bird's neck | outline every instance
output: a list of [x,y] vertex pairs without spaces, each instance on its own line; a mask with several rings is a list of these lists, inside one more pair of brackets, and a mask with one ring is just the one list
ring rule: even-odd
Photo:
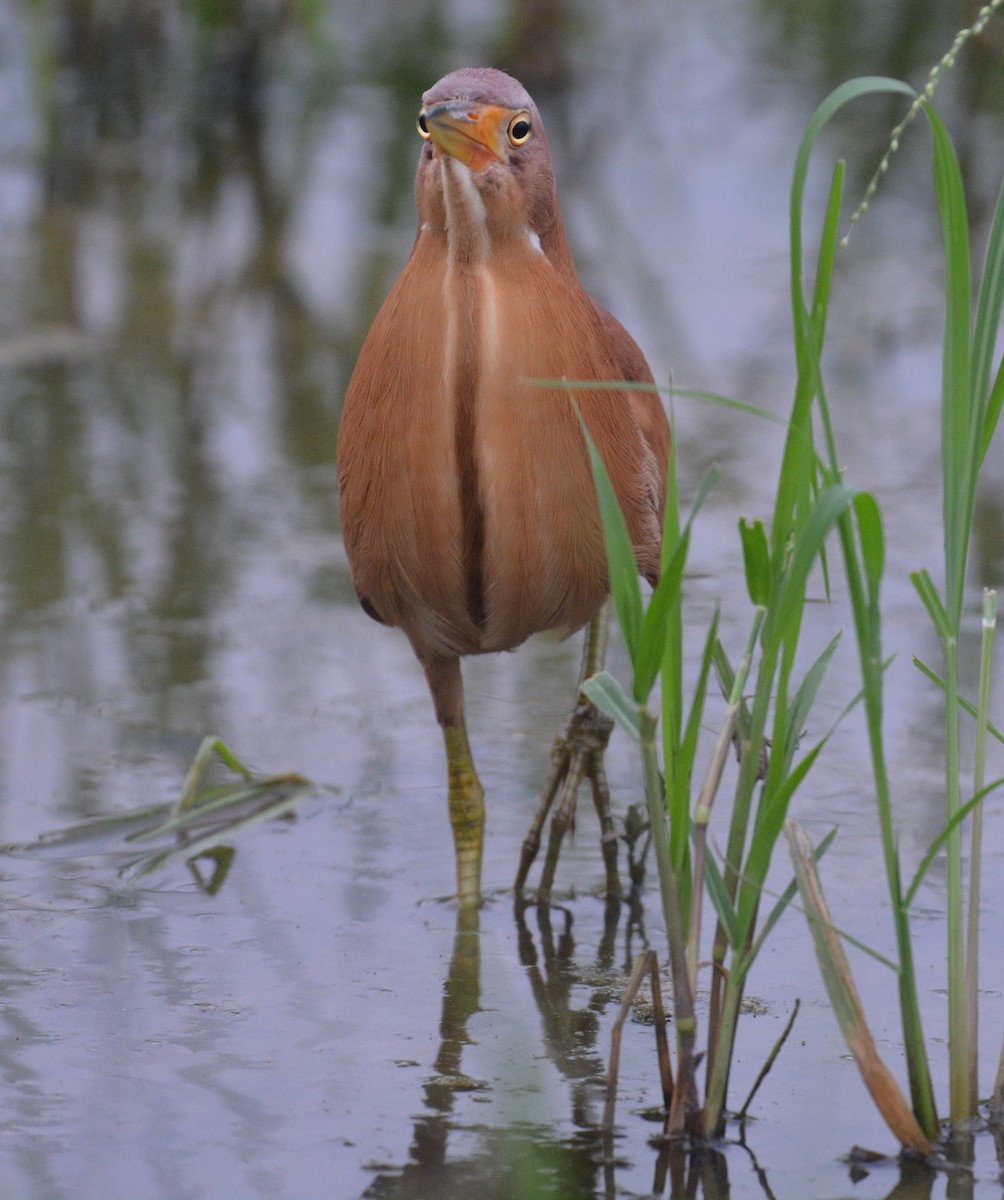
[[493,255],[510,253],[514,248],[519,254],[528,251],[535,256],[544,254],[541,238],[528,222],[521,200],[510,194],[506,204],[497,193],[506,187],[502,182],[497,189],[490,186],[483,192],[470,169],[456,160],[444,157],[441,173],[443,207],[449,264],[453,267],[476,268],[487,266]]
[[419,236],[427,235],[446,242],[446,256],[450,267],[476,269],[490,267],[493,256],[499,255],[510,260],[513,252],[519,257],[529,253],[531,262],[541,257],[573,287],[581,287],[566,237],[557,196],[552,194],[548,203],[536,205],[533,220],[528,211],[526,198],[518,193],[515,181],[505,178],[479,179],[462,163],[443,154],[433,166],[431,161],[420,170],[418,182]]
[[486,204],[469,168],[451,157],[444,156],[441,169],[448,254],[451,265],[462,266],[480,266],[488,261],[492,244]]

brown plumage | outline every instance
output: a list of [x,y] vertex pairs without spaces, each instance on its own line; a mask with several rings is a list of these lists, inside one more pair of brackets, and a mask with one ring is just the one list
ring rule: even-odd
[[[425,669],[447,745],[461,901],[475,900],[479,890],[482,800],[465,738],[459,656],[514,648],[535,632],[554,628],[569,634],[594,618],[609,591],[602,534],[588,458],[577,415],[565,390],[535,385],[541,379],[652,381],[643,353],[615,318],[584,293],[565,236],[543,124],[533,102],[517,81],[497,70],[477,69],[450,73],[424,95],[418,130],[425,139],[415,180],[419,227],[412,254],[369,331],[346,395],[339,440],[338,469],[342,530],[356,590],[368,614],[404,630]],[[652,581],[657,573],[670,430],[656,394],[576,387],[575,400],[607,467],[627,522],[641,572]]]

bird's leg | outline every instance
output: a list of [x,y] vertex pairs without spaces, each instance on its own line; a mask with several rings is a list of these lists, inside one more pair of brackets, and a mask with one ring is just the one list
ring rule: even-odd
[[477,904],[480,900],[481,874],[485,818],[483,791],[471,756],[465,725],[455,726],[443,725],[443,731],[447,754],[449,814],[454,838],[457,872],[458,900],[462,906]]
[[603,747],[595,753],[589,776],[593,800],[600,826],[600,844],[605,867],[608,897],[620,896],[622,891],[617,862],[618,856],[618,837],[613,821],[611,800],[603,756],[614,722],[596,710],[596,718],[605,722],[603,737]]
[[[564,731],[556,738],[551,754],[551,766],[536,813],[523,843],[515,887],[517,893],[522,892],[530,868],[540,848],[542,829],[556,798],[558,802],[552,817],[547,851],[537,892],[538,902],[549,903],[562,840],[574,817],[578,789],[584,778],[589,779],[601,829],[601,844],[606,870],[607,895],[620,895],[621,887],[617,865],[617,840],[611,813],[609,790],[602,758],[612,729],[612,721],[599,711],[580,691],[575,708]],[[602,667],[605,657],[608,627],[608,612],[606,604],[588,626],[578,687]]]
[[563,838],[574,820],[579,786],[585,778],[589,779],[601,829],[601,845],[606,871],[607,895],[620,895],[621,888],[617,865],[617,841],[612,819],[609,790],[602,758],[614,723],[585,698],[581,696],[560,740],[563,744],[560,755],[567,763],[551,821],[546,853],[537,890],[538,902],[549,903]]
[[458,658],[438,659],[422,660],[443,734],[447,759],[449,813],[454,839],[457,873],[458,899],[461,907],[479,904],[485,817],[483,792],[470,751],[464,717],[462,680]]

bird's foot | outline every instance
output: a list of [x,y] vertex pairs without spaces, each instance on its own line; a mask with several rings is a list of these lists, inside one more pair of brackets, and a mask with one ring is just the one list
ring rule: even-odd
[[553,806],[547,849],[536,896],[537,904],[549,905],[562,840],[574,821],[578,790],[584,779],[589,780],[600,823],[602,852],[605,864],[607,896],[621,896],[622,890],[617,864],[617,835],[611,815],[610,795],[602,759],[614,723],[581,694],[566,728],[555,740],[551,753],[551,768],[544,786],[541,800],[523,843],[515,887],[518,897],[522,894],[530,868],[540,849],[544,824]]

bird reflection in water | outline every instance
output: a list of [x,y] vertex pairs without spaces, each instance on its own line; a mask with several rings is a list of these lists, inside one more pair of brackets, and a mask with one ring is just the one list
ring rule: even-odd
[[[459,907],[453,950],[443,988],[439,1046],[434,1061],[434,1075],[423,1084],[424,1111],[415,1120],[408,1162],[400,1173],[378,1175],[365,1194],[370,1197],[477,1196],[485,1200],[515,1195],[514,1185],[545,1158],[557,1177],[574,1183],[574,1195],[605,1194],[613,1180],[615,1164],[604,1159],[599,1120],[603,1099],[604,1057],[597,1043],[603,1006],[610,1000],[621,905],[609,904],[593,972],[605,982],[588,993],[585,1005],[573,1008],[573,992],[581,994],[584,972],[576,960],[570,913],[539,906],[537,936],[526,925],[524,909],[516,909],[516,933],[519,955],[541,1018],[544,1050],[562,1077],[572,1084],[572,1122],[577,1134],[561,1139],[547,1130],[493,1129],[464,1120],[457,1111],[464,1095],[489,1089],[489,1083],[470,1078],[463,1070],[463,1051],[473,1041],[467,1025],[482,1006],[480,938],[481,909],[471,906]],[[479,1134],[477,1151],[467,1155],[449,1147],[450,1135],[470,1130]],[[552,923],[552,910],[560,916]]]
[[[616,1005],[635,954],[630,941],[639,933],[622,919],[627,907],[612,901],[606,907],[596,953],[587,964],[577,953],[571,912],[551,906],[534,906],[535,929],[526,922],[527,906],[517,906],[515,916],[518,953],[540,1017],[544,1053],[570,1087],[572,1135],[560,1135],[549,1129],[515,1125],[500,1130],[494,1121],[472,1122],[462,1111],[464,1095],[489,1092],[496,1085],[469,1077],[463,1070],[463,1050],[473,1042],[468,1023],[482,1008],[480,908],[468,906],[459,908],[453,948],[444,986],[434,1073],[423,1085],[423,1112],[415,1119],[408,1163],[398,1172],[383,1172],[376,1176],[364,1195],[399,1200],[428,1196],[498,1200],[516,1195],[535,1177],[549,1181],[543,1195],[618,1196],[617,1171],[625,1164],[601,1130],[607,1051],[601,1043],[604,1013]],[[706,1148],[697,1153],[678,1145],[655,1148],[653,1195],[664,1195],[668,1182],[671,1196],[702,1195],[708,1200],[721,1200],[729,1194],[725,1156]],[[449,1141],[452,1133],[455,1143],[473,1135],[478,1139],[473,1153]]]

